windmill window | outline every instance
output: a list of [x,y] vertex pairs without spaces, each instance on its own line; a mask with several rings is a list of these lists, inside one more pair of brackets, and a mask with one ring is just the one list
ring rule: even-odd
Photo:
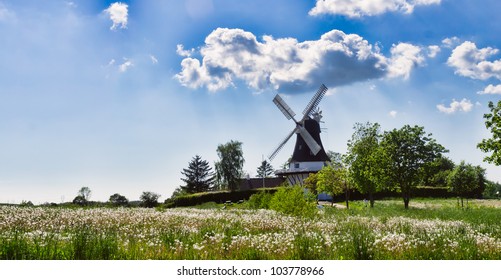
[[295,163],[294,166],[294,168],[299,168],[300,164],[299,166],[299,163]]
[[299,145],[298,148],[298,150],[301,150],[302,149],[302,145]]

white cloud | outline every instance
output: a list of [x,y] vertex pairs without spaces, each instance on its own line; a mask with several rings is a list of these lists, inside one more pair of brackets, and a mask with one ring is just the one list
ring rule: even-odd
[[438,110],[441,112],[448,114],[452,114],[459,111],[468,112],[472,110],[473,106],[473,105],[470,100],[468,100],[464,98],[459,102],[453,99],[453,101],[451,102],[449,107],[447,107],[442,104],[437,105]]
[[[175,77],[182,85],[193,88],[206,87],[212,91],[223,89],[233,85],[235,79],[243,80],[250,88],[261,90],[270,87],[286,92],[301,91],[315,89],[323,82],[328,86],[339,86],[376,78],[391,77],[401,77],[408,78],[412,69],[416,66],[423,64],[424,58],[421,48],[407,43],[400,43],[392,48],[390,57],[386,57],[379,52],[379,48],[374,47],[357,34],[347,34],[338,30],[333,30],[322,35],[319,40],[299,42],[294,38],[284,38],[276,39],[270,36],[264,36],[262,42],[258,41],[255,35],[240,29],[218,28],[206,37],[204,46],[200,48],[201,60],[190,57],[184,58],[181,64],[182,70]],[[188,55],[181,44],[177,46],[177,53],[182,56]]]
[[393,118],[397,118],[396,117],[398,113],[397,111],[393,110],[389,112],[389,116]]
[[393,12],[398,11],[407,14],[411,14],[416,6],[424,6],[436,4],[440,4],[441,0],[367,0],[363,1],[359,0],[317,0],[315,7],[309,12],[310,15],[315,16],[325,14],[344,15],[353,18],[358,18],[364,16],[372,16],[382,14],[388,12]]
[[501,59],[493,61],[487,61],[487,58],[498,53],[500,50],[489,47],[480,49],[479,50],[473,42],[467,41],[453,49],[451,56],[448,59],[447,64],[451,67],[455,68],[455,73],[459,75],[475,79],[485,80],[493,77],[497,79],[501,80]]
[[150,55],[150,59],[153,64],[158,64],[158,60],[154,55]]
[[425,60],[420,47],[411,44],[405,43],[399,43],[398,45],[394,45],[391,50],[391,57],[389,65],[389,77],[404,77],[404,79],[408,79],[410,75],[411,70],[415,67],[423,64]]
[[447,48],[451,48],[455,47],[460,44],[460,39],[458,37],[454,36],[455,37],[446,38],[442,40],[442,45]]
[[428,46],[428,57],[432,58],[436,57],[436,56],[440,51],[441,50],[439,46],[435,45],[430,45],[432,46]]
[[119,72],[125,72],[130,68],[134,66],[134,65],[131,60],[124,58],[124,63],[123,63],[118,66]]
[[178,44],[176,47],[176,53],[181,56],[186,57],[191,57],[191,56],[195,51],[193,47],[191,50],[185,50],[183,45],[182,44]]
[[113,3],[106,9],[103,11],[106,13],[110,16],[110,20],[112,20],[113,24],[109,29],[114,30],[118,27],[123,28],[121,29],[127,28],[128,18],[128,5],[124,3],[118,2],[114,2],[116,3]]
[[478,94],[501,94],[501,84],[495,86],[491,84],[489,84],[483,91],[479,91]]

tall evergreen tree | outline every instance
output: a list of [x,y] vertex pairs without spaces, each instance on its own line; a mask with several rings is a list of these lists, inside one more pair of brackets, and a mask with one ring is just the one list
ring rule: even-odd
[[204,160],[197,154],[189,163],[188,168],[182,169],[184,170],[180,173],[186,177],[181,179],[187,184],[185,186],[181,186],[181,189],[187,193],[196,193],[210,191],[214,182],[214,174],[208,162]]
[[272,166],[268,161],[264,160],[261,164],[257,169],[257,176],[260,178],[266,178],[273,174],[274,170]]

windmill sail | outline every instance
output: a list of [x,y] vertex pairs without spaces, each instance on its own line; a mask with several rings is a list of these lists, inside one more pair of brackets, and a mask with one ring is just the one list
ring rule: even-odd
[[271,161],[285,145],[288,141],[297,131],[297,129],[294,129],[280,144],[274,151],[274,152],[269,155],[268,157],[270,160]]
[[292,109],[288,106],[282,98],[277,94],[274,98],[273,101],[280,110],[286,117],[288,120],[294,117],[295,115],[295,114]]
[[321,150],[321,146],[319,145],[318,144],[308,131],[303,127],[298,125],[297,129],[299,133],[303,139],[310,149],[310,150],[314,156],[315,155]]
[[308,117],[313,109],[316,108],[325,94],[327,90],[327,87],[323,84],[322,84],[317,92],[310,101],[306,107],[303,112],[303,120]]

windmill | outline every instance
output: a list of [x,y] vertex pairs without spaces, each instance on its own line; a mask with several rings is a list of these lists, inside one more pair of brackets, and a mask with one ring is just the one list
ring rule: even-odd
[[304,179],[308,177],[310,173],[316,173],[330,160],[323,147],[320,137],[320,126],[321,112],[317,107],[327,90],[326,86],[322,84],[319,89],[307,105],[303,112],[303,117],[298,121],[293,117],[296,115],[293,111],[278,94],[274,97],[273,101],[288,120],[292,119],[295,123],[295,127],[270,155],[268,159],[272,160],[280,151],[294,134],[297,134],[295,148],[291,159],[289,163],[289,168],[276,171],[275,174],[286,177],[291,185],[297,184],[302,185]]

